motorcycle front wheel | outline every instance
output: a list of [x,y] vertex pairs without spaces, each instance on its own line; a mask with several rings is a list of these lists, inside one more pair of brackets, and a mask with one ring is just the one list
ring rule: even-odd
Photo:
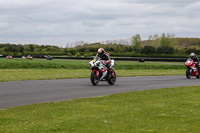
[[98,76],[96,76],[96,71],[92,71],[91,74],[90,78],[92,83],[94,86],[98,85],[99,81],[100,80]]
[[190,68],[187,68],[186,71],[186,76],[189,80],[191,78],[192,72],[191,73]]
[[[111,77],[106,81],[111,85],[114,85],[116,81],[116,74],[114,70],[112,70]],[[113,72],[115,74],[112,75]]]

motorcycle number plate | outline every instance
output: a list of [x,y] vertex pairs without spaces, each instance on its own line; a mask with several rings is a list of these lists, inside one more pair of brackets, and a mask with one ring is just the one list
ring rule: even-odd
[[96,59],[94,59],[93,62],[96,62]]

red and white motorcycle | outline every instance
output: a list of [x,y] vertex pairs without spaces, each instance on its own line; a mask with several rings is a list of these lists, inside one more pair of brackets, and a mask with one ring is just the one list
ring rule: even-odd
[[[90,69],[92,70],[90,78],[93,85],[98,85],[99,81],[107,81],[110,85],[114,85],[116,81],[116,74],[114,70],[113,69],[109,70],[107,70],[107,68],[103,62],[105,61],[103,60],[101,60],[100,57],[96,56],[95,56],[93,60],[89,62]],[[111,66],[114,66],[114,60],[111,60]]]
[[191,59],[190,58],[185,62],[186,68],[187,66],[186,72],[186,76],[189,80],[191,77],[192,76],[196,76],[196,78],[199,78],[200,77],[200,73],[199,73],[195,63],[197,62],[195,62]]

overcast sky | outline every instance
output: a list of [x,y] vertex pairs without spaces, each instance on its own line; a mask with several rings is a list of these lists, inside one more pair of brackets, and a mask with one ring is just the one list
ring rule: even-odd
[[82,40],[86,42],[100,42],[108,40],[126,39],[140,33],[142,40],[148,39],[149,35],[167,33],[174,34],[178,37],[200,37],[200,0],[0,0],[0,43],[28,44],[32,43],[32,44],[55,45],[65,47],[67,43]]

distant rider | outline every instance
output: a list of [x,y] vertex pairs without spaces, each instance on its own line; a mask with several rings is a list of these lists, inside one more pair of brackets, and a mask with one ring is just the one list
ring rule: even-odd
[[195,53],[191,53],[190,55],[190,59],[194,61],[198,70],[199,74],[200,73],[199,64],[199,60],[197,56],[196,57]]
[[106,52],[103,48],[99,48],[97,52],[97,56],[98,56],[102,59],[100,60],[104,60],[104,63],[106,67],[107,67],[109,71],[112,71],[111,62],[110,56],[109,53]]

